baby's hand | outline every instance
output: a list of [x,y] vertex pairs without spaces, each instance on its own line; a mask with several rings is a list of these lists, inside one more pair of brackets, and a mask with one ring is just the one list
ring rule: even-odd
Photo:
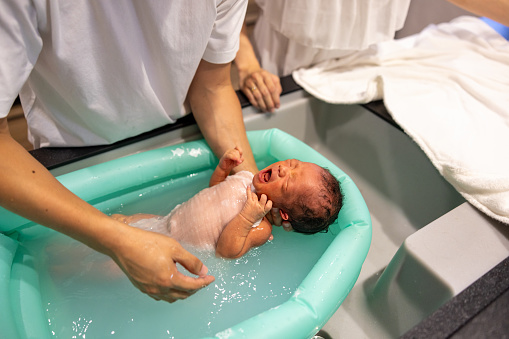
[[247,196],[247,200],[240,214],[253,225],[255,223],[262,218],[271,210],[272,206],[272,201],[268,199],[266,195],[263,193],[259,200],[256,194],[251,192],[251,188],[252,187],[248,186],[246,192]]
[[239,165],[244,161],[242,149],[240,147],[236,147],[233,149],[231,149],[225,152],[225,153],[221,158],[219,162],[219,167],[223,170],[227,172],[231,171],[233,168]]

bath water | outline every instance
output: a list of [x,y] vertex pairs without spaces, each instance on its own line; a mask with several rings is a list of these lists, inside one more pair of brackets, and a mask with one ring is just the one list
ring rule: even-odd
[[[110,259],[63,235],[51,231],[44,239],[26,240],[23,245],[31,252],[38,253],[36,266],[40,275],[41,292],[51,334],[56,338],[199,338],[213,335],[257,314],[277,306],[288,300],[334,238],[334,232],[311,235],[305,235],[283,231],[281,227],[273,227],[274,240],[251,251],[238,260],[228,260],[215,257],[214,253],[190,250],[202,260],[216,280],[211,284],[188,299],[171,304],[154,300],[137,290]],[[140,213],[167,214],[176,205],[188,199],[201,189],[207,186],[211,171],[205,171],[180,178],[171,179],[116,196],[95,204],[99,208],[107,213],[118,213],[129,214]]]

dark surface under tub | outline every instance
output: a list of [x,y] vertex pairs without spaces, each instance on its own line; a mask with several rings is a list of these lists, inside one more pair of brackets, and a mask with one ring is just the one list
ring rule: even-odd
[[[508,257],[462,292],[452,299],[431,315],[401,337],[403,338],[496,338],[509,337],[509,274],[509,257]],[[122,147],[196,123],[193,116],[189,114],[173,124],[164,126],[137,136],[120,141],[110,145],[85,147],[59,148],[42,148],[29,152],[48,169],[53,169],[68,164],[118,148]],[[393,120],[381,100],[362,105],[362,106],[395,127],[401,129]],[[283,90],[282,95],[303,89],[293,81],[292,75],[280,78]],[[249,102],[242,92],[236,91],[242,107],[250,106]]]

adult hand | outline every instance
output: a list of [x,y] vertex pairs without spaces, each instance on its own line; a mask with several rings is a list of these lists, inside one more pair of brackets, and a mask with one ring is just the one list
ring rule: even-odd
[[[142,292],[147,294],[155,300],[164,300],[171,303],[181,299],[185,299],[215,280],[213,276],[207,275],[208,268],[197,258],[185,250],[176,240],[164,235],[135,228],[130,228],[126,235],[114,250],[112,257],[134,285]],[[185,275],[177,270],[176,262],[180,264],[190,272],[199,277],[192,277]]]
[[272,112],[281,105],[279,98],[282,91],[279,77],[261,68],[254,51],[248,36],[248,29],[246,23],[244,23],[239,38],[239,48],[234,62],[237,66],[240,88],[247,97],[252,105],[263,111]]
[[[126,274],[135,286],[155,299],[173,302],[179,299],[184,299],[214,281],[214,277],[207,275],[207,269],[197,258],[186,251],[175,240],[163,235],[132,227],[109,217],[81,199],[66,188],[9,135],[6,117],[0,120],[0,158],[10,160],[0,162],[0,201],[3,207],[19,215],[69,236],[100,252],[110,256]],[[179,263],[190,272],[200,276],[196,278],[185,276],[177,270],[176,263]]]
[[280,96],[282,89],[279,77],[261,68],[257,70],[245,75],[239,72],[239,82],[241,85],[241,89],[252,105],[265,112],[274,112],[274,110],[280,107]]
[[285,231],[292,231],[293,229],[290,222],[286,221],[283,221],[283,220],[280,213],[278,208],[272,208],[266,215],[267,218],[272,225],[278,226],[282,226]]

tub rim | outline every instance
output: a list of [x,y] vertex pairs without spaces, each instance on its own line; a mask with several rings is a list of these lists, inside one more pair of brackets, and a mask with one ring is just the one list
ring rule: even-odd
[[[277,129],[257,131],[249,131],[248,136],[256,158],[268,155],[279,160],[293,158],[316,163],[327,168],[340,180],[345,198],[344,205],[340,213],[341,220],[335,222],[339,231],[319,260],[306,276],[290,299],[278,306],[258,314],[216,334],[220,338],[227,332],[230,338],[259,335],[261,327],[267,331],[268,337],[278,337],[290,335],[292,337],[311,336],[319,330],[335,312],[353,287],[358,277],[371,243],[371,219],[362,195],[348,175],[312,148],[294,137]],[[175,173],[184,170],[188,172],[198,168],[216,166],[217,159],[210,150],[205,141],[201,140],[161,148],[117,159],[56,177],[69,189],[86,201],[97,201],[101,196],[110,195],[115,191],[124,190],[129,185],[137,187],[146,180],[151,181],[161,171]],[[34,279],[35,268],[28,266],[23,268],[30,279],[32,288],[18,290],[27,294],[23,298],[25,305],[19,301],[14,303],[20,309],[28,310],[34,305],[41,305],[41,297],[34,288],[38,283]],[[206,150],[198,158],[188,155],[184,166],[166,166],[179,152],[171,152],[180,148]],[[43,327],[49,329],[47,322],[41,317],[36,317],[29,328],[23,329],[26,333],[42,332]],[[27,227],[31,224],[24,223],[16,227]],[[7,232],[18,231],[18,229],[3,230]],[[18,280],[22,280],[23,275],[17,274]],[[26,314],[21,314],[21,319],[27,319]],[[136,182],[128,184],[134,176]],[[82,176],[88,180],[79,180]],[[36,227],[46,230],[41,225]],[[118,180],[110,180],[113,176]],[[145,169],[146,173],[140,175]]]

